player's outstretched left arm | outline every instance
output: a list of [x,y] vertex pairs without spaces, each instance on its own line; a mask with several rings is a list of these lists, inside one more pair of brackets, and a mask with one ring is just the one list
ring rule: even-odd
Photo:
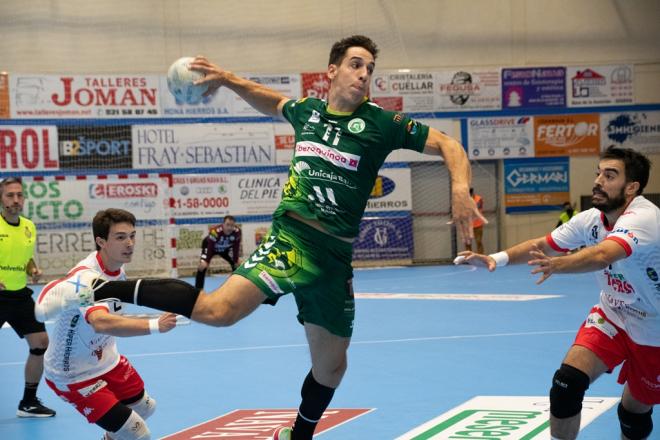
[[613,240],[605,240],[596,245],[584,248],[574,253],[555,257],[549,256],[541,249],[536,247],[529,252],[532,257],[527,263],[533,267],[532,274],[542,274],[536,283],[541,284],[554,273],[577,273],[597,271],[603,269],[616,261],[627,257],[626,252],[622,245]]
[[444,159],[451,176],[452,205],[452,221],[457,228],[462,241],[469,245],[474,237],[472,223],[474,218],[481,218],[485,223],[489,223],[479,211],[474,201],[470,196],[469,191],[471,179],[471,168],[465,151],[458,141],[433,128],[429,128],[429,133],[423,153],[434,155],[441,155]]
[[548,243],[545,236],[542,236],[522,242],[495,254],[488,255],[480,254],[470,251],[466,251],[458,253],[458,257],[454,260],[454,264],[470,264],[476,266],[485,267],[492,272],[498,267],[510,264],[520,264],[529,262],[533,257],[530,252],[537,250],[544,252],[547,255],[557,255],[557,252],[552,249]]
[[278,92],[265,86],[238,76],[231,72],[223,69],[212,63],[205,56],[197,56],[190,65],[190,69],[204,73],[204,77],[196,81],[195,84],[206,84],[208,89],[204,96],[208,96],[216,92],[218,88],[223,86],[228,88],[236,93],[249,104],[258,111],[268,116],[279,117],[282,115],[282,108],[289,99]]
[[157,319],[132,318],[110,314],[106,309],[100,308],[100,309],[91,311],[87,316],[87,320],[97,333],[121,337],[125,337],[147,335],[153,333],[164,333],[173,329],[176,325],[176,315],[168,312],[164,313]]

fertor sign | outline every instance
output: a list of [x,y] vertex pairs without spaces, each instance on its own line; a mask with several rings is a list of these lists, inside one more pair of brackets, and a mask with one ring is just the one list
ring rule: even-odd
[[600,135],[599,116],[594,114],[578,115],[538,116],[534,118],[534,137],[536,157],[573,156],[598,155],[600,151]]

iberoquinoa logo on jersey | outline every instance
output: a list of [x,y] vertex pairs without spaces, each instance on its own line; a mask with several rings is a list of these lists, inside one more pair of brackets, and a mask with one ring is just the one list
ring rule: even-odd
[[336,150],[319,143],[306,141],[296,143],[295,156],[298,157],[318,157],[339,167],[353,171],[357,171],[361,157],[357,155]]

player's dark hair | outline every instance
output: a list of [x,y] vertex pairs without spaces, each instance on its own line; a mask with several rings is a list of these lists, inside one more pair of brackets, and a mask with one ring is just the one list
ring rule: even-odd
[[223,222],[224,222],[228,220],[230,220],[236,222],[236,220],[234,216],[230,215],[226,215],[225,217],[224,215]]
[[[114,208],[107,208],[109,209],[98,211],[94,217],[92,225],[94,240],[98,237],[107,240],[111,226],[120,223],[128,223],[135,227],[136,219],[134,215],[126,210]],[[96,243],[96,250],[100,251],[100,246]]]
[[640,186],[636,195],[641,195],[648,182],[650,173],[651,162],[646,156],[639,152],[629,148],[619,148],[612,145],[606,151],[601,154],[600,160],[621,160],[624,164],[626,182],[638,182]]
[[378,48],[376,44],[368,37],[361,35],[354,35],[342,39],[334,43],[331,49],[328,64],[340,65],[344,58],[348,49],[352,47],[360,47],[370,52],[374,59],[375,60],[377,58]]

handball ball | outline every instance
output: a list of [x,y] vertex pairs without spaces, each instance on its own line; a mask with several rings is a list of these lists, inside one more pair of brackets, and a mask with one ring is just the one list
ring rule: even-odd
[[169,91],[175,98],[178,103],[197,104],[203,99],[202,95],[207,91],[208,85],[196,85],[192,83],[204,76],[201,72],[193,71],[188,69],[194,58],[192,57],[182,57],[177,60],[169,67],[167,75],[167,83]]

